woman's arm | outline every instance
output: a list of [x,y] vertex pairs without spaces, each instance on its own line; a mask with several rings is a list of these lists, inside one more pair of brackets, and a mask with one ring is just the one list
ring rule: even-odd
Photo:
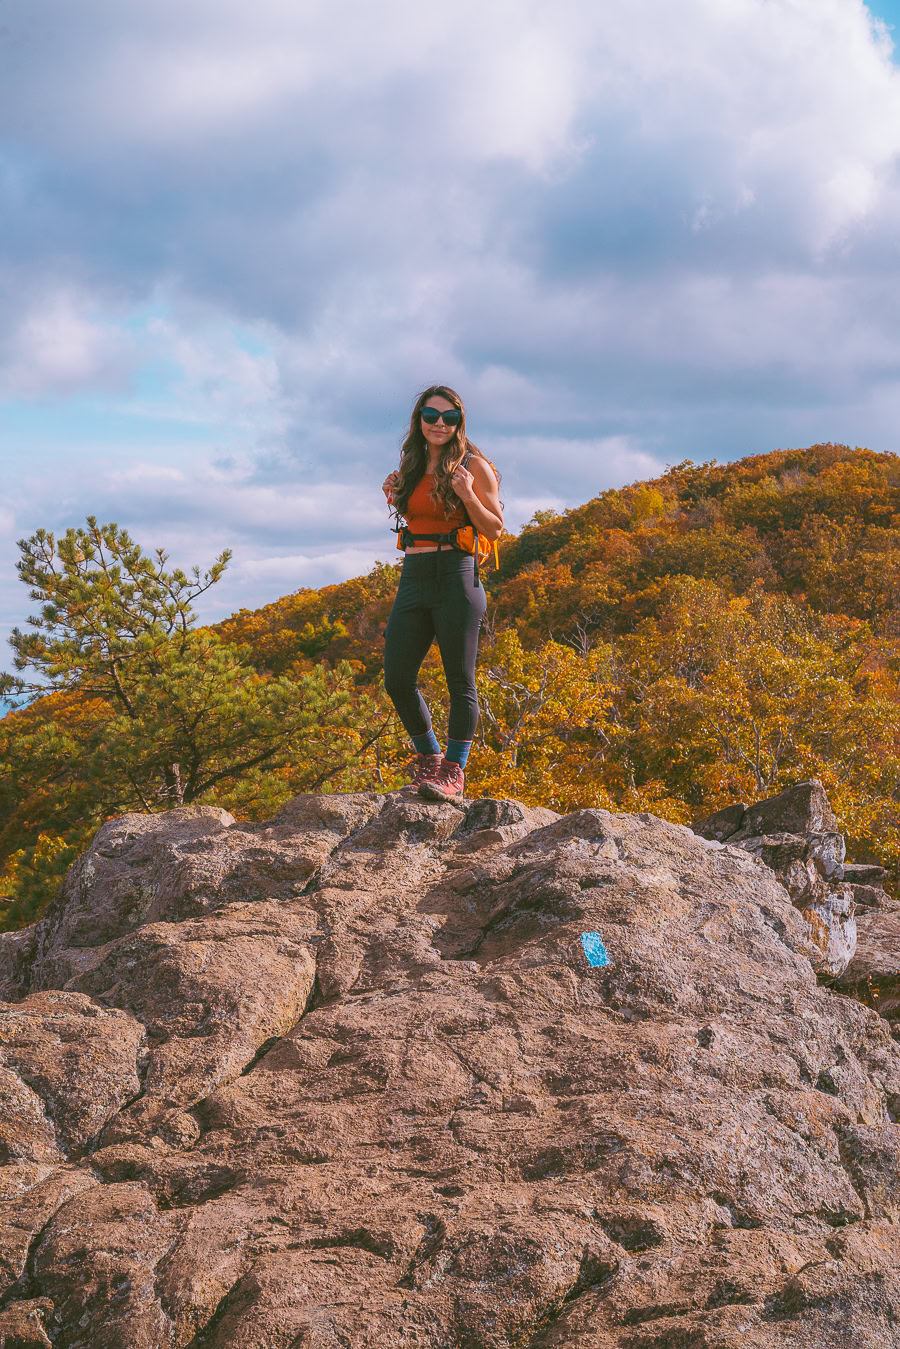
[[452,478],[453,489],[463,503],[474,528],[492,541],[498,538],[503,528],[503,514],[499,499],[497,478],[491,466],[484,459],[474,456],[469,461],[470,469],[458,468]]

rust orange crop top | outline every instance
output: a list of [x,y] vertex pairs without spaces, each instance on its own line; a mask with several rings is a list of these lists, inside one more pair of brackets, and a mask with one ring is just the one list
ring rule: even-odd
[[445,533],[468,522],[465,512],[460,505],[452,514],[447,515],[442,504],[435,505],[430,494],[433,475],[425,473],[409,496],[406,516],[408,529],[413,534],[424,534]]

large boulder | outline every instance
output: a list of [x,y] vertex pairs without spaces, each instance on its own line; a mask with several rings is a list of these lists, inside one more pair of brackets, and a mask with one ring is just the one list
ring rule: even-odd
[[823,785],[816,779],[808,779],[792,785],[781,792],[748,807],[742,803],[731,804],[692,826],[699,834],[722,841],[784,833],[801,835],[837,830],[837,821],[828,801]]
[[808,792],[807,829],[766,827],[749,849],[654,818],[584,810],[562,817],[513,802],[478,801],[463,807],[371,794],[297,798],[270,824],[251,826],[193,808],[109,823],[69,874],[60,904],[29,933],[0,940],[8,1003],[0,1019],[0,1081],[8,1116],[0,1176],[0,1344],[82,1349],[621,1349],[837,1349],[899,1345],[900,1227],[896,1196],[900,1052],[878,1012],[819,983],[824,955],[811,922],[778,877],[791,869],[800,897],[821,904],[820,880],[838,889],[836,829]]
[[876,1009],[900,1035],[900,907],[885,907],[864,911],[858,918],[859,940],[855,956],[835,984],[837,989]]

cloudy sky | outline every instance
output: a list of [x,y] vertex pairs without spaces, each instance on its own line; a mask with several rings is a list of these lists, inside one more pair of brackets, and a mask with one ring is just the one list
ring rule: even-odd
[[185,567],[233,547],[235,560],[202,609],[209,618],[358,573],[394,553],[379,484],[393,466],[414,393],[435,380],[451,383],[466,399],[471,434],[501,467],[508,524],[517,529],[539,507],[563,508],[684,459],[724,459],[827,439],[900,450],[900,68],[900,0],[593,0],[443,0],[253,0],[6,0],[0,12],[0,452],[6,489],[0,501],[0,637],[29,614],[28,593],[15,576],[16,540],[42,526],[60,531],[92,514],[125,525],[148,550],[162,544]]

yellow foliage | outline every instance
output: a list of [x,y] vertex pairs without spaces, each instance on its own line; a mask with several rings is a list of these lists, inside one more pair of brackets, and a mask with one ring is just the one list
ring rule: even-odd
[[[654,481],[610,492],[565,513],[539,512],[517,538],[505,538],[499,571],[483,575],[490,605],[476,674],[483,717],[467,768],[467,795],[511,796],[564,811],[584,806],[655,812],[685,823],[733,800],[754,800],[807,776],[822,778],[855,857],[900,864],[900,458],[830,444],[754,456],[729,464],[679,464]],[[397,584],[398,566],[381,563],[365,577],[284,597],[255,612],[243,610],[216,627],[222,641],[244,644],[262,678],[338,677],[351,702],[346,714],[312,727],[278,766],[215,787],[204,799],[260,819],[298,790],[392,790],[403,783],[410,747],[382,692],[383,633]],[[96,785],[71,769],[84,724],[101,725],[109,710],[75,689],[43,700],[0,721],[0,846],[5,894],[21,893],[24,874],[49,876],[89,814]],[[419,677],[439,735],[446,734],[447,693],[437,648],[431,650]]]
[[478,683],[481,712],[479,746],[469,783],[478,794],[520,797],[565,811],[577,804],[611,806],[612,796],[602,782],[599,771],[614,728],[611,721],[613,688],[610,650],[599,646],[585,654],[551,640],[534,652],[524,649],[516,631],[506,630],[484,650]]

